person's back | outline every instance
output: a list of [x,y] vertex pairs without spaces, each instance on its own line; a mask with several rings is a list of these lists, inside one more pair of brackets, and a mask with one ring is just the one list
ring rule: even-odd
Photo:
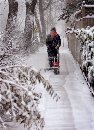
[[56,34],[53,39],[53,42],[55,49],[59,49],[59,48],[61,45],[61,40],[59,34]]
[[57,28],[52,28],[50,34],[47,36],[46,43],[47,48],[48,56],[51,55],[55,55],[56,56],[58,52],[59,48],[61,45],[61,40],[59,35],[57,34],[56,29]]
[[47,49],[51,49],[52,47],[53,38],[52,40],[50,33],[47,37],[46,42]]
[[[61,41],[60,37],[57,33],[55,28],[52,28],[50,33],[47,37],[46,42],[47,49],[49,60],[49,64],[51,68],[53,65],[53,58],[55,58],[55,62],[56,60],[58,64],[59,62],[59,57],[58,56],[59,52],[59,48],[61,45]],[[57,57],[58,57],[58,58],[57,59]]]

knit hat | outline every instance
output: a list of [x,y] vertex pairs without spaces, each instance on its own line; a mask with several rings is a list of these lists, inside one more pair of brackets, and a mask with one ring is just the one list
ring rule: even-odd
[[50,30],[56,32],[56,28],[54,27]]

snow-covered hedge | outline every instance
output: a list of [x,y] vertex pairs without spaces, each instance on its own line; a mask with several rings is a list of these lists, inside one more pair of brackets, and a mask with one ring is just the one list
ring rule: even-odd
[[85,30],[85,28],[74,30],[76,29],[68,29],[68,32],[66,33],[75,33],[76,36],[79,41],[80,41],[81,45],[81,51],[82,57],[81,55],[82,61],[82,68],[88,78],[90,82],[90,83],[94,83],[94,27],[87,27]]
[[84,69],[86,70],[84,70],[86,75],[88,78],[91,84],[92,83],[94,82],[94,27],[90,28],[91,27],[87,27],[86,29],[81,28],[83,29],[79,30],[79,29],[74,31],[78,39],[80,40],[81,44],[82,58],[82,63],[83,61],[82,65],[83,70]]
[[50,95],[58,101],[59,97],[58,96],[54,91],[52,87],[41,75],[41,74],[34,69],[30,67],[18,66],[10,66],[12,67],[1,68],[0,71],[0,126],[3,127],[7,127],[7,122],[14,122],[22,124],[24,124],[24,126],[30,128],[34,127],[37,130],[38,130],[42,129],[44,125],[44,121],[39,111],[38,110],[38,106],[40,99],[42,95],[41,93],[37,93],[34,88],[34,85],[38,86],[39,83],[42,83],[44,87]]

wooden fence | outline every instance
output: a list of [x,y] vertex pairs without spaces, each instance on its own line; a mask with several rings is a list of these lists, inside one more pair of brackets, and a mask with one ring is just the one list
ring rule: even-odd
[[[80,65],[82,63],[81,60],[80,43],[77,39],[74,33],[72,34],[68,34],[67,36],[68,40],[68,44],[69,48],[70,49],[73,56]],[[83,14],[82,18],[81,18],[77,20],[75,20],[75,29],[87,28],[85,27],[89,26],[91,27],[94,26],[94,17],[92,16],[84,16],[86,11],[88,10],[85,11],[85,10],[84,6],[82,10],[80,13],[80,16],[82,11],[83,13],[81,14]],[[93,8],[94,10],[94,7]],[[89,10],[90,12],[90,9]]]
[[84,17],[86,18],[83,17],[82,19],[78,20],[75,21],[75,28],[77,29],[80,28],[78,29],[82,28],[86,28],[88,26],[92,27],[93,25],[94,27],[94,18],[91,16],[87,17],[89,18]]
[[77,39],[74,33],[71,34],[69,34],[67,35],[68,39],[68,46],[71,51],[71,52],[73,56],[79,64],[83,63],[81,61],[81,56],[80,47],[80,43]]

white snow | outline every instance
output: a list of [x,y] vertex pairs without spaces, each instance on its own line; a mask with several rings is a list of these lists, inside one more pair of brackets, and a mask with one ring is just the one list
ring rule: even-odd
[[25,20],[26,11],[25,7],[26,9],[25,4],[25,0],[18,0],[18,5],[19,3],[18,9],[17,22],[18,22],[17,25],[18,23],[17,27],[19,30],[24,32]]
[[89,8],[94,7],[93,3],[92,5],[88,5],[86,4],[83,6]]
[[6,0],[0,0],[0,32],[4,31],[4,30],[6,26],[8,14],[8,1]]
[[[89,91],[89,89],[82,75],[82,73],[78,65],[73,58],[68,48],[67,44],[67,40],[62,33],[62,27],[63,29],[62,22],[60,25],[60,23],[56,25],[57,29],[60,33],[62,41],[62,46],[60,49],[60,64],[61,68],[60,71],[60,75],[54,75],[52,71],[49,71],[45,72],[44,70],[47,66],[48,68],[48,62],[46,48],[45,46],[40,48],[39,50],[36,54],[32,54],[30,57],[26,57],[23,59],[22,60],[24,65],[27,66],[31,66],[39,70],[40,70],[41,74],[53,85],[54,89],[60,96],[60,101],[57,103],[51,98],[43,88],[40,84],[40,88],[36,90],[39,92],[39,91],[43,93],[43,97],[39,108],[41,112],[44,117],[45,121],[45,126],[44,130],[94,130],[94,100]],[[19,129],[26,130],[21,126],[17,126],[17,128],[15,124],[14,128],[9,128],[9,130],[21,130]]]
[[94,18],[94,15],[88,15],[84,17],[82,18]]
[[77,16],[80,12],[81,14],[81,10],[77,10],[74,14],[74,16]]
[[[44,130],[89,130],[94,130],[94,107],[93,109],[94,104],[94,100],[90,94],[88,87],[83,77],[79,67],[74,60],[70,52],[67,48],[67,44],[66,39],[64,39],[66,47],[61,47],[60,51],[61,57],[61,74],[58,76],[56,76],[52,73],[54,72],[44,72],[44,68],[48,66],[47,56],[45,47],[41,48],[40,48],[39,52],[34,55],[31,55],[28,59],[27,57],[25,62],[28,66],[29,65],[35,66],[37,69],[41,70],[42,75],[44,75],[46,79],[50,80],[49,81],[53,86],[55,90],[60,96],[61,98],[59,102],[57,103],[51,99],[44,89],[40,88],[42,87],[40,85],[39,91],[42,91],[43,93],[43,98],[40,105],[40,110],[41,110],[45,120],[45,126]],[[12,130],[18,130],[22,129],[25,130],[21,127],[9,129]]]
[[[65,37],[65,32],[64,24],[62,21],[56,25],[57,30],[61,36],[62,42],[62,46],[60,50],[60,54],[61,60],[60,58],[61,71],[60,75],[56,76],[54,75],[52,71],[50,72],[44,72],[44,68],[48,67],[48,61],[47,57],[46,48],[45,46],[43,47],[35,54],[30,55],[30,57],[25,57],[25,58],[21,60],[25,62],[22,63],[27,66],[31,66],[39,70],[42,74],[53,86],[55,90],[60,96],[61,97],[59,102],[57,103],[47,94],[41,85],[37,91],[39,91],[43,92],[43,97],[41,101],[40,108],[44,117],[45,121],[45,126],[44,130],[94,130],[94,99],[92,98],[88,88],[80,70],[78,65],[74,60],[70,52],[67,47],[67,40]],[[19,13],[17,18],[18,22],[18,26],[22,32],[24,28],[25,18],[25,7],[24,0],[18,0],[19,4]],[[7,21],[6,16],[9,15],[4,12],[8,12],[8,5],[7,0],[4,5],[5,8],[1,8],[3,6],[0,6],[0,13],[4,15],[0,15],[0,26],[0,31],[3,31],[5,27]],[[9,130],[20,130],[20,129],[24,130],[23,126],[19,126],[13,125],[15,126],[8,129]],[[85,7],[94,7],[94,6],[90,5],[89,6],[85,5]],[[0,1],[3,5],[3,1],[4,0]],[[29,2],[31,1],[29,0],[25,0]]]

